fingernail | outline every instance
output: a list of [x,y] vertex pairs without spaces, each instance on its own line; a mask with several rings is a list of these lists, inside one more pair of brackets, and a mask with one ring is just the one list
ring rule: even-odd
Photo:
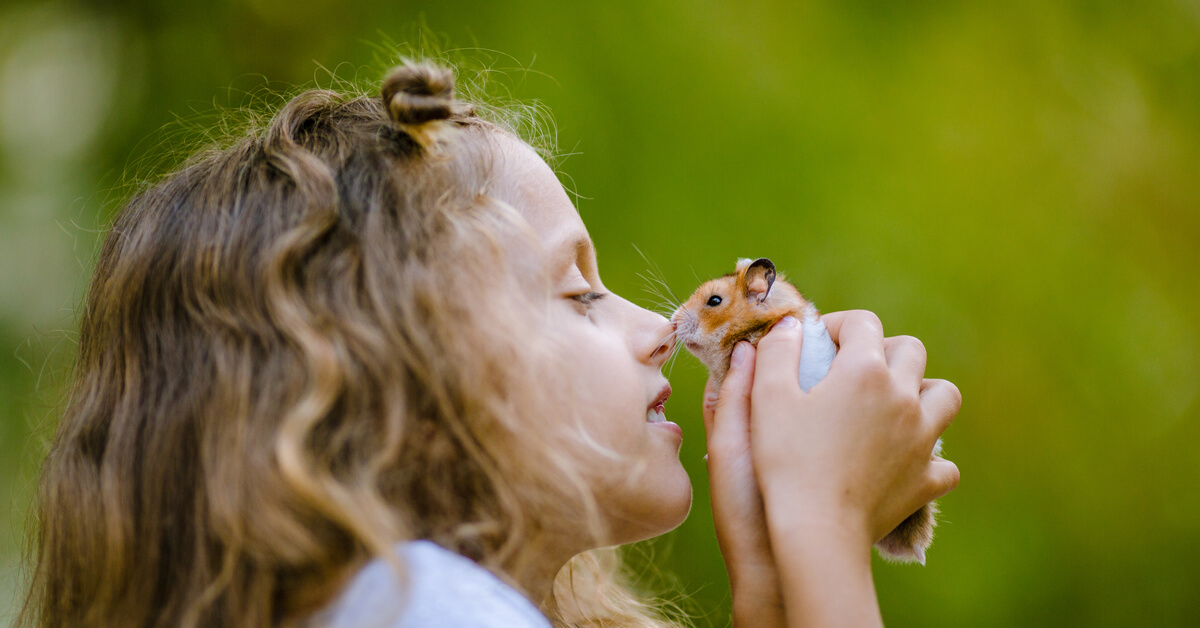
[[736,344],[731,359],[731,365],[741,365],[745,360],[750,347],[749,343],[743,341]]
[[786,329],[796,328],[799,324],[799,320],[794,317],[790,316],[784,316],[776,325],[780,327]]

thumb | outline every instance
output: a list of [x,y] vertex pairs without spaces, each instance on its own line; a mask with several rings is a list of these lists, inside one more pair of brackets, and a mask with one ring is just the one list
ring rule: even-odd
[[748,443],[749,433],[750,396],[754,377],[755,365],[755,348],[747,342],[742,341],[736,345],[731,358],[730,368],[723,382],[716,401],[709,438],[710,442],[718,440],[734,439],[730,443],[744,441]]
[[799,368],[802,352],[803,338],[800,321],[791,316],[786,316],[776,323],[772,328],[758,343],[757,364],[764,367],[759,383],[755,390],[755,395],[775,396],[779,391],[801,391],[799,383]]

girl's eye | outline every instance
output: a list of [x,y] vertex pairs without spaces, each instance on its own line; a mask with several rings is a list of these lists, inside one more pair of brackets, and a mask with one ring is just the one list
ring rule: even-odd
[[707,306],[714,307],[722,303],[722,298],[716,295],[712,295],[707,302]]
[[585,307],[589,307],[597,301],[604,297],[604,294],[593,291],[571,295],[568,297]]

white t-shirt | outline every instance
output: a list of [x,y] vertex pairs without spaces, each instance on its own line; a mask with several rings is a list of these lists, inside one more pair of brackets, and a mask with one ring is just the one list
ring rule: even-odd
[[366,565],[332,604],[311,619],[309,626],[335,628],[551,628],[550,623],[529,600],[491,573],[470,560],[428,541],[415,541],[398,544],[397,551],[405,568],[407,584],[401,587],[391,565],[377,558]]

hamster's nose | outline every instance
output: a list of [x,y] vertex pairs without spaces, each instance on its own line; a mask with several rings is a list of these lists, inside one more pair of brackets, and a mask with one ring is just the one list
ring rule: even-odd
[[692,316],[681,307],[672,316],[670,320],[672,330],[675,338],[688,335],[694,330],[697,323],[694,316]]

